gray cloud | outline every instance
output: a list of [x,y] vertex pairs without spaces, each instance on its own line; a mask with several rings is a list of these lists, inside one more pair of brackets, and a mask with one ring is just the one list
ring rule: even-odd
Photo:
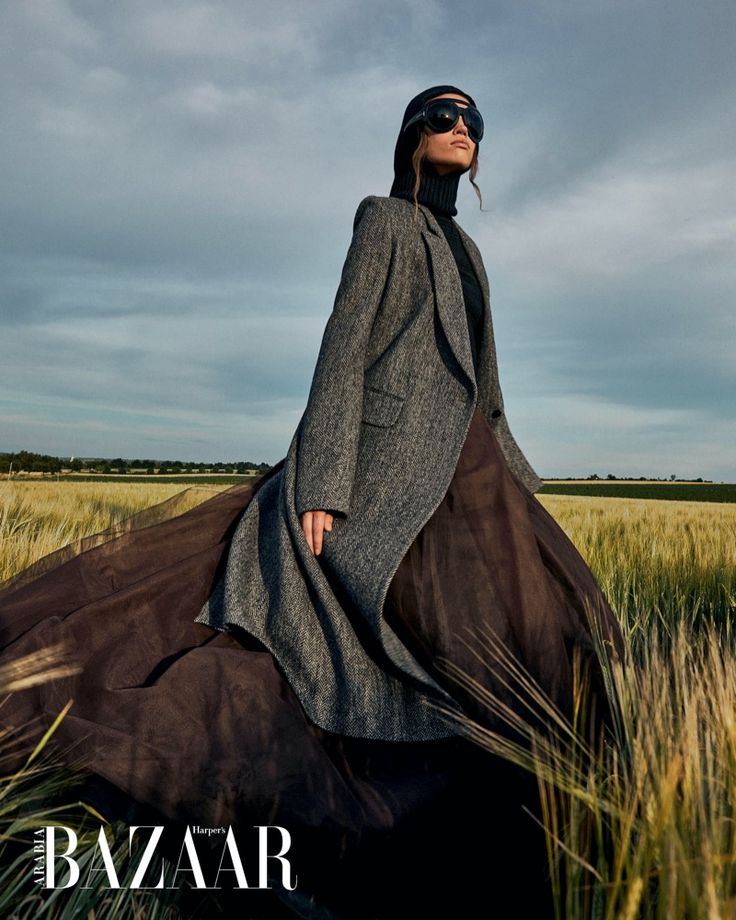
[[0,11],[0,99],[4,128],[0,151],[0,315],[2,319],[0,449],[72,454],[275,460],[283,456],[303,408],[325,321],[331,310],[357,204],[364,195],[389,193],[394,139],[407,100],[426,85],[447,81],[468,89],[482,108],[487,124],[478,179],[485,200],[483,213],[469,184],[461,183],[458,220],[480,246],[489,275],[502,383],[512,428],[541,475],[600,472],[734,478],[734,241],[735,235],[733,5],[726,2],[537,0],[527,3],[313,2],[124,2],[104,5],[70,0],[5,4]]

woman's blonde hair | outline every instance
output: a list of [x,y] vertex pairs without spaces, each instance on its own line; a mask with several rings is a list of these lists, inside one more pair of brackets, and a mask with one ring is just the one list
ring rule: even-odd
[[[428,144],[428,138],[429,134],[426,128],[421,131],[419,142],[412,156],[412,165],[415,176],[414,185],[412,189],[412,195],[415,206],[415,220],[418,214],[418,203],[417,196],[419,191],[421,180],[421,165],[424,159]],[[482,211],[482,196],[479,188],[474,179],[478,170],[478,146],[476,143],[469,172],[469,179],[474,188],[480,203],[480,208]]]

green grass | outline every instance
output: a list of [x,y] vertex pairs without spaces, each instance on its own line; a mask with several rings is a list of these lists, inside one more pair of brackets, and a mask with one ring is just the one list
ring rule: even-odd
[[544,484],[537,494],[577,495],[595,497],[610,497],[705,502],[719,502],[736,503],[736,484],[696,483],[651,483],[613,482],[607,483],[591,482],[591,484],[550,482]]

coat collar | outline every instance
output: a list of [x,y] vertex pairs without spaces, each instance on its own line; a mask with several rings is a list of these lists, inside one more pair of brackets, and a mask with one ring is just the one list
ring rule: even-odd
[[491,322],[489,285],[481,255],[473,240],[456,224],[462,240],[479,281],[484,302],[483,321],[483,339],[480,350],[477,380],[474,370],[461,281],[455,260],[446,238],[430,208],[420,204],[420,208],[426,219],[421,231],[426,243],[432,265],[432,274],[438,312],[446,337],[457,360],[472,386],[484,393],[488,391],[493,371],[492,363],[495,359],[495,350]]

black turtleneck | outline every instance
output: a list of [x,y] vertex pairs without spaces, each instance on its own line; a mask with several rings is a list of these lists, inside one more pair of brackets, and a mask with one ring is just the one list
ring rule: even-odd
[[[458,186],[463,171],[458,171],[440,176],[434,169],[433,164],[425,161],[422,165],[421,174],[421,181],[417,196],[418,202],[431,208],[433,212],[438,211],[453,217],[458,213],[455,205]],[[410,165],[408,171],[403,171],[394,178],[390,192],[390,196],[404,198],[413,202],[412,192],[415,179],[415,174]]]
[[[461,281],[474,368],[477,375],[479,351],[482,343],[484,302],[479,282],[453,218],[458,213],[455,204],[457,190],[462,171],[441,175],[437,174],[430,163],[424,162],[422,169],[421,185],[417,197],[419,203],[428,207],[435,217],[446,238],[456,263]],[[395,178],[390,193],[391,197],[399,197],[413,202],[412,191],[414,171],[402,173]]]

